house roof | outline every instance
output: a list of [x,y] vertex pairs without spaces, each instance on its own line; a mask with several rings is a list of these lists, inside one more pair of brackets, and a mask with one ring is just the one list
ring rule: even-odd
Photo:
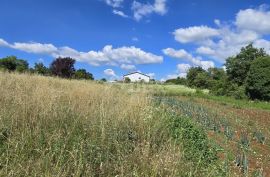
[[134,72],[124,75],[124,77],[130,75],[137,73],[145,76],[150,78],[151,77],[147,75],[139,72]]

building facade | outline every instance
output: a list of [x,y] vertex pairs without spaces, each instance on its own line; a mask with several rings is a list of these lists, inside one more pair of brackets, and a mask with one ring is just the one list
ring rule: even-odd
[[146,82],[146,83],[150,82],[150,76],[148,76],[145,74],[138,72],[134,72],[123,76],[123,79],[125,82],[126,78],[129,78],[131,82]]

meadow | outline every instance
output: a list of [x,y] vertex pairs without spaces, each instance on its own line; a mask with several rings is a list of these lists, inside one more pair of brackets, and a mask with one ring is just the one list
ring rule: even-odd
[[198,91],[182,86],[169,85],[115,84],[100,83],[93,81],[83,81],[63,79],[35,75],[8,73],[0,73],[0,176],[240,176],[244,175],[253,176],[265,176],[270,175],[269,167],[270,163],[270,139],[270,110],[267,102],[257,102],[220,99],[211,96],[205,91]]

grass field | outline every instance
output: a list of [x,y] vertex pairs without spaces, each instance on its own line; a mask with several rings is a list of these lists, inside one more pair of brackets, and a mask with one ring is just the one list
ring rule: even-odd
[[196,94],[196,90],[182,86],[164,85],[120,84],[104,84],[88,81],[65,80],[56,78],[18,74],[0,73],[0,176],[236,176],[247,175],[251,176],[270,175],[269,167],[270,163],[270,140],[270,111],[268,103],[259,102],[239,101],[227,98],[220,98],[211,96],[206,93],[202,95]]

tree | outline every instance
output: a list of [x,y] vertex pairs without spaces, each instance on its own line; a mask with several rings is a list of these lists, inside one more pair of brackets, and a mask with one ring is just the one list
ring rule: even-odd
[[262,57],[255,60],[251,63],[251,66],[248,75],[246,85],[246,89],[248,96],[252,99],[258,99],[263,100],[270,101],[270,56],[266,57]]
[[165,81],[165,83],[170,84],[183,85],[187,85],[187,79],[186,78],[182,78],[178,77],[175,79],[169,79]]
[[103,78],[99,81],[106,82],[107,82],[106,78]]
[[195,81],[197,77],[201,72],[202,74],[200,76],[200,80],[201,80],[204,75],[205,77],[207,73],[202,67],[194,67],[190,68],[187,74],[187,80],[188,86],[193,87],[198,87],[200,88],[201,86],[197,84],[201,83],[201,81],[200,82],[197,78],[197,81]]
[[64,78],[71,78],[74,74],[75,70],[74,66],[75,62],[75,60],[69,57],[63,58],[60,57],[56,59],[51,63],[50,69],[53,75],[58,76]]
[[206,72],[199,72],[193,82],[194,86],[198,88],[205,89],[209,89],[210,87],[210,78],[208,73]]
[[94,75],[88,72],[84,69],[80,69],[76,71],[75,70],[74,78],[77,79],[93,80],[94,80],[93,76]]
[[35,63],[34,68],[34,72],[42,75],[49,75],[50,72],[48,68],[42,63]]
[[15,56],[10,56],[0,59],[0,68],[6,69],[6,70],[10,71],[14,71],[23,72],[27,70],[28,70],[28,65],[29,65],[27,61],[20,59],[19,59]]
[[231,81],[239,85],[243,85],[245,82],[248,73],[250,68],[251,62],[257,58],[266,56],[266,52],[261,47],[260,49],[254,48],[252,44],[249,44],[249,45],[241,49],[240,53],[238,54],[234,57],[230,57],[226,60],[226,64],[225,64],[227,72],[228,78]]

